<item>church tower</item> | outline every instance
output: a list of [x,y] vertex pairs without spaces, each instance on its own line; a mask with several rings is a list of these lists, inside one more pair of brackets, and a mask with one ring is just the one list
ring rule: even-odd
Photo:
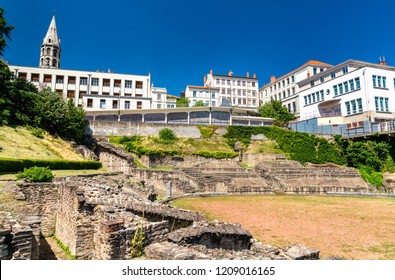
[[39,67],[48,68],[60,68],[60,55],[61,51],[60,44],[60,40],[58,37],[55,18],[55,15],[54,15],[49,26],[47,33],[45,37],[41,46],[40,59]]

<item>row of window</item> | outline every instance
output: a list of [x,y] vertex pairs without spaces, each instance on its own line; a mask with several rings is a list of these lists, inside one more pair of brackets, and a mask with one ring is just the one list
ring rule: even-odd
[[296,102],[294,102],[296,101],[292,102],[292,106],[291,108],[291,103],[288,103],[287,106],[288,112],[292,112],[295,113],[296,111]]
[[363,111],[362,100],[363,99],[359,98],[358,99],[345,102],[346,110],[346,114],[349,115],[358,113],[362,113]]
[[[256,90],[245,90],[237,89],[237,94],[238,96],[242,96],[251,95],[251,93],[253,97],[255,97],[257,92]],[[222,88],[221,90],[221,94],[225,95],[226,93],[228,94],[232,94],[236,93],[235,89],[228,89]]]
[[373,87],[378,88],[386,88],[386,77],[384,76],[379,76],[373,75],[372,77],[373,83]]
[[294,75],[292,75],[292,76],[285,79],[270,87],[270,93],[272,93],[274,89],[275,92],[277,89],[281,89],[281,84],[282,86],[283,87],[290,85],[290,80],[292,84],[293,82],[294,84],[295,80]]
[[358,90],[360,89],[360,78],[358,77],[333,86],[335,96],[340,95],[347,93],[351,91]]
[[376,95],[375,100],[375,107],[376,111],[383,112],[389,112],[389,99],[385,97],[377,97]]
[[[194,97],[196,98],[197,96],[197,92],[195,91],[194,90],[192,94],[193,96]],[[216,98],[216,94],[214,93],[212,93],[211,96],[211,98]],[[200,95],[204,92],[200,91],[199,90],[200,96],[201,97],[205,97]]]
[[323,90],[313,93],[306,96],[304,96],[304,100],[305,106],[314,103],[319,102],[324,100],[324,92]]
[[[234,80],[232,81],[233,86],[250,86],[255,87],[256,83],[257,82],[243,81],[237,80],[239,81]],[[216,79],[216,84],[219,85],[231,85],[231,80],[220,79]]]

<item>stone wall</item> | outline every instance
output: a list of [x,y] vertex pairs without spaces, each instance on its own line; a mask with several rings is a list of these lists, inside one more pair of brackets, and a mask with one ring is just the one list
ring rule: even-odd
[[56,185],[52,183],[22,183],[18,185],[18,192],[17,199],[22,200],[26,202],[26,209],[24,215],[35,215],[40,217],[41,221],[41,230],[44,235],[49,235],[53,234],[55,230],[56,210],[57,205],[58,201],[58,190]]
[[142,164],[148,167],[154,167],[169,166],[179,168],[188,168],[192,167],[196,165],[203,165],[207,164],[220,166],[229,162],[238,162],[238,157],[230,159],[224,159],[206,158],[201,156],[195,155],[173,156],[158,157],[156,156],[149,156],[143,155],[139,160]]
[[41,220],[35,216],[26,216],[22,223],[18,223],[9,212],[0,212],[0,260],[35,260],[39,259],[40,233],[40,226]]
[[[200,138],[201,135],[199,130],[196,125],[178,124],[144,123],[122,122],[100,121],[95,121],[89,120],[89,126],[86,131],[86,134],[98,136],[108,136],[112,135],[119,136],[128,136],[139,135],[146,136],[159,135],[159,131],[164,128],[170,128],[178,137],[195,138]],[[226,127],[220,126],[216,131],[217,135],[222,135],[226,133]]]
[[130,168],[134,168],[138,166],[134,162],[133,156],[125,151],[122,147],[117,148],[110,144],[103,141],[98,141],[94,147],[94,151],[96,155],[102,163],[104,167],[106,167],[109,171],[122,172],[129,174],[130,172]]

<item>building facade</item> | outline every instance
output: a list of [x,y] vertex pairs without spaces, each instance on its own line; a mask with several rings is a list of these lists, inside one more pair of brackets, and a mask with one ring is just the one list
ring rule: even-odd
[[348,60],[298,83],[300,99],[300,122],[313,122],[318,126],[333,126],[344,125],[348,129],[353,129],[364,126],[365,122],[373,123],[388,120],[393,120],[395,117],[395,67],[389,66],[383,60],[378,64],[371,63],[354,60]]
[[221,102],[220,101],[220,89],[215,87],[199,86],[187,85],[185,92],[185,97],[187,97],[189,101],[189,107],[194,107],[196,103],[196,102],[201,101],[203,102],[204,106],[209,106],[213,107],[220,106]]
[[259,91],[260,104],[264,104],[270,101],[272,99],[277,100],[282,102],[283,106],[287,108],[289,112],[294,113],[298,117],[300,113],[299,98],[299,89],[298,82],[302,81],[310,77],[318,74],[332,66],[326,63],[314,60],[311,60],[294,70],[278,78],[274,76],[270,76],[270,82],[262,87]]
[[253,74],[251,78],[247,71],[246,76],[234,76],[232,71],[228,71],[228,75],[214,74],[211,69],[209,73],[205,77],[204,86],[209,89],[214,88],[219,89],[218,98],[218,103],[220,103],[215,106],[228,106],[244,108],[249,109],[257,109],[259,105],[258,90],[259,90],[258,81],[256,74]]

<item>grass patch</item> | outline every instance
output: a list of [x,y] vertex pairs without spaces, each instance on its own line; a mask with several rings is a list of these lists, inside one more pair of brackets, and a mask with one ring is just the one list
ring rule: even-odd
[[57,160],[61,159],[70,160],[83,160],[83,157],[75,152],[72,148],[69,143],[59,138],[54,137],[46,133],[41,137],[34,136],[37,135],[27,128],[23,127],[18,127],[0,126],[0,158],[12,158],[19,159],[23,158],[36,159]]
[[362,249],[362,251],[364,251],[372,253],[381,255],[380,260],[394,260],[395,258],[395,244],[393,243],[382,243],[382,244],[375,246],[371,246],[366,249]]
[[246,152],[254,154],[262,153],[265,154],[284,154],[284,153],[278,146],[275,141],[258,141],[256,142],[252,142],[248,147]]
[[73,255],[71,253],[68,247],[63,244],[59,239],[58,240],[54,234],[52,237],[56,242],[59,246],[64,252],[70,260],[76,260],[76,257]]

